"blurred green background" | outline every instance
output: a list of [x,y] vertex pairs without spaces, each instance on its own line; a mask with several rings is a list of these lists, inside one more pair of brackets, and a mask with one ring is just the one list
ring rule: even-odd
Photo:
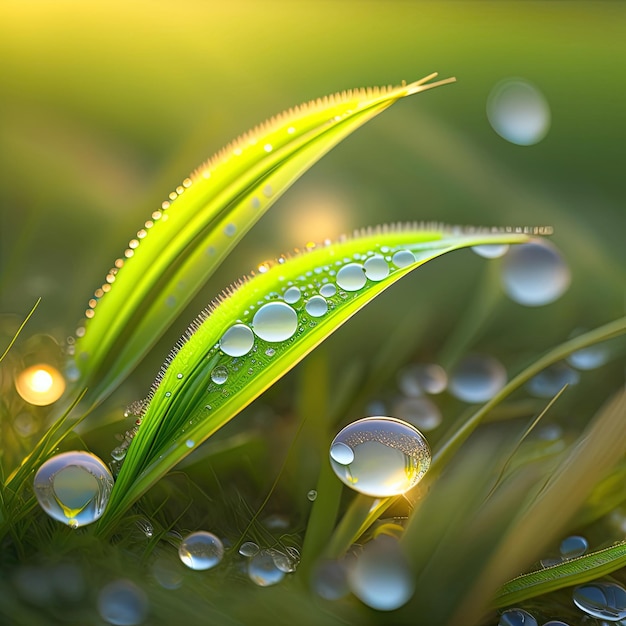
[[[23,315],[39,295],[44,299],[30,330],[45,330],[62,338],[71,333],[93,291],[138,228],[190,171],[233,138],[277,112],[307,100],[349,88],[415,80],[433,71],[458,78],[458,83],[401,102],[340,145],[293,187],[250,233],[220,273],[215,276],[136,380],[140,396],[173,339],[182,332],[190,318],[221,289],[262,261],[314,239],[332,237],[358,227],[398,220],[434,220],[457,225],[551,225],[573,272],[573,286],[559,303],[534,310],[507,302],[492,326],[492,346],[534,354],[566,338],[575,328],[596,326],[623,313],[621,270],[624,261],[623,150],[625,136],[626,4],[615,2],[500,2],[206,1],[64,2],[4,0],[0,9],[0,119],[1,311]],[[366,330],[373,350],[379,349],[387,333],[412,309],[433,346],[443,342],[475,291],[484,262],[468,251],[440,260],[385,296],[331,341],[352,343]],[[508,77],[521,77],[533,83],[547,98],[553,119],[549,133],[538,145],[522,147],[507,142],[491,130],[484,110],[493,85]]]

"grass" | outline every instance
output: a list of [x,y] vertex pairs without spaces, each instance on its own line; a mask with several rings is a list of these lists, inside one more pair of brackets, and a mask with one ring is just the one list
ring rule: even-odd
[[[475,259],[461,249],[488,243],[523,244],[548,229],[449,229],[440,225],[383,227],[332,243],[308,244],[301,253],[260,264],[252,276],[224,292],[192,325],[168,357],[144,403],[133,406],[126,421],[102,403],[115,392],[260,215],[305,170],[345,136],[400,98],[436,85],[422,81],[383,91],[356,91],[292,111],[245,136],[185,180],[115,266],[93,299],[73,348],[73,384],[55,408],[30,410],[13,389],[13,376],[34,359],[50,357],[41,347],[32,355],[25,338],[38,305],[21,320],[4,316],[2,370],[3,441],[0,534],[3,540],[0,614],[15,624],[98,623],[96,594],[109,580],[130,579],[146,596],[150,623],[167,625],[183,613],[188,623],[279,624],[389,623],[390,615],[370,608],[351,596],[330,603],[312,592],[322,560],[352,559],[382,535],[396,536],[416,593],[390,617],[400,624],[496,624],[495,609],[521,603],[540,618],[577,619],[569,587],[609,574],[623,581],[624,548],[614,523],[624,504],[624,405],[619,362],[624,353],[625,318],[611,320],[571,339],[574,322],[539,348],[524,341],[534,327],[531,308],[506,315],[506,303],[497,284],[500,260],[493,260],[480,288],[463,284]],[[344,490],[327,463],[329,444],[341,425],[367,414],[372,400],[393,406],[397,374],[408,362],[443,361],[449,369],[468,351],[488,349],[506,363],[510,381],[482,407],[467,407],[447,392],[438,401],[445,423],[429,436],[434,463],[423,481],[403,497],[375,499]],[[42,462],[60,449],[93,449],[105,459],[112,432],[133,428],[133,419],[141,422],[121,465],[107,510],[97,524],[74,531],[47,518],[37,505],[31,488],[33,475]],[[372,252],[383,256],[389,274],[328,296],[329,310],[317,317],[296,303],[291,309],[302,327],[279,342],[267,341],[253,315],[291,286],[306,292],[313,281],[344,282],[331,268],[372,257]],[[524,385],[534,376],[573,353],[600,343],[608,348],[610,360],[597,371],[582,372],[580,383],[541,401],[529,396]],[[300,551],[299,568],[276,587],[256,588],[248,578],[236,548],[251,539],[264,549]],[[182,534],[206,529],[229,541],[225,561],[209,572],[186,571],[175,555]],[[535,564],[573,530],[590,537],[593,553],[546,570]],[[255,329],[254,350],[225,356],[225,334],[235,322]],[[559,424],[563,432],[554,442],[538,436],[543,422]],[[55,570],[65,565],[74,568],[76,583],[59,586]],[[612,291],[620,273],[613,268],[603,277]],[[220,366],[229,369],[224,387],[213,377]],[[163,566],[177,588],[163,591]],[[502,340],[497,327],[518,330]],[[401,288],[411,293],[408,306],[398,294]],[[30,415],[29,430],[18,420],[22,414]],[[408,261],[392,261],[396,253],[408,254]],[[448,280],[454,285],[448,294],[440,288]],[[306,497],[311,488],[318,492],[313,503]],[[442,313],[453,302],[457,314]],[[556,327],[547,315],[546,328]]]

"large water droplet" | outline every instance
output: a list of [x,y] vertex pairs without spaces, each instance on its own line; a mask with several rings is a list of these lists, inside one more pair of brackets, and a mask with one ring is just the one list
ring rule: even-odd
[[274,301],[266,304],[259,308],[254,316],[252,324],[254,332],[257,336],[266,341],[271,342],[277,342],[284,341],[290,338],[295,334],[298,324],[298,319],[296,311],[289,305],[283,302]]
[[498,623],[498,626],[538,626],[537,620],[529,613],[525,610],[514,608],[515,609],[510,609],[503,612]]
[[402,370],[398,377],[398,385],[401,391],[407,396],[416,397],[422,395],[422,393],[434,394],[438,394],[442,392],[446,389],[448,382],[448,378],[444,369],[440,366],[436,364],[411,364]]
[[232,326],[225,332],[219,342],[221,350],[227,355],[235,357],[243,356],[251,350],[254,344],[254,335],[252,331],[248,326],[239,323]]
[[211,379],[215,384],[222,385],[227,381],[228,377],[228,371],[226,367],[222,366],[216,366],[212,371],[210,375]]
[[308,300],[305,306],[306,312],[313,317],[321,317],[327,313],[328,309],[328,304],[326,300],[321,296],[314,296]]
[[301,291],[297,286],[292,286],[287,289],[283,295],[284,301],[289,304],[293,304],[299,301],[301,297]]
[[498,83],[490,92],[487,103],[487,117],[492,127],[496,133],[511,143],[526,146],[535,144],[542,140],[549,130],[551,118],[549,105],[541,92],[533,85],[523,79],[507,79]]
[[560,551],[562,558],[569,559],[581,556],[588,550],[588,542],[583,536],[569,536],[562,541],[560,545]]
[[256,555],[259,551],[259,547],[256,543],[249,541],[242,543],[239,549],[239,554],[245,557],[252,557]]
[[15,379],[15,386],[18,393],[26,402],[38,406],[45,406],[53,403],[60,398],[65,389],[65,381],[61,373],[55,368],[46,364],[38,364],[27,368],[17,375]]
[[103,587],[98,596],[98,612],[105,621],[116,626],[135,626],[140,624],[146,619],[148,611],[148,600],[145,592],[130,580],[121,579],[110,583]]
[[390,271],[388,264],[384,257],[378,254],[376,254],[368,258],[364,263],[365,276],[370,280],[377,282],[382,280],[388,276]]
[[509,244],[486,244],[484,245],[473,246],[471,250],[481,257],[490,259],[502,257],[509,249]]
[[339,269],[336,276],[337,285],[342,289],[346,291],[357,291],[363,287],[366,283],[367,279],[362,265],[357,263],[348,263]]
[[251,580],[259,586],[264,587],[275,585],[281,581],[285,576],[286,573],[277,568],[270,552],[266,550],[262,550],[249,561],[248,566],[248,574]]
[[403,606],[411,597],[415,590],[414,579],[404,556],[396,539],[385,535],[381,535],[374,540],[367,543],[353,568],[348,572],[348,583],[353,593],[365,604],[377,610],[390,611]]
[[563,363],[559,362],[548,367],[535,376],[527,383],[526,387],[531,395],[536,397],[547,398],[552,398],[566,385],[573,385],[578,383],[580,378],[580,374]]
[[423,431],[430,431],[438,427],[442,421],[442,415],[439,409],[433,402],[426,398],[421,398],[400,398],[394,405],[393,413],[399,416],[404,420]]
[[407,267],[408,266],[415,262],[416,259],[414,253],[408,250],[399,250],[394,254],[392,258],[392,262],[399,268]]
[[206,570],[214,567],[222,560],[224,552],[224,548],[220,539],[210,532],[202,531],[198,531],[190,534],[182,540],[179,549],[179,557],[184,564],[191,569],[196,570]]
[[501,279],[506,294],[517,303],[527,306],[541,306],[557,300],[567,289],[571,281],[570,270],[557,248],[548,242],[543,241],[518,245],[513,247],[503,259]]
[[449,388],[451,394],[463,401],[471,403],[485,402],[493,397],[506,383],[507,378],[506,371],[500,362],[491,356],[475,354],[471,354],[460,360],[451,373]]
[[60,454],[51,458],[40,467],[35,476],[34,489],[37,500],[46,513],[55,519],[75,528],[89,524],[100,518],[104,511],[113,486],[113,478],[107,466],[95,455],[82,451],[74,451]]
[[576,587],[573,592],[573,602],[584,612],[594,617],[603,618],[612,621],[617,621],[626,618],[626,589],[619,584],[611,583],[602,583],[592,582]]
[[[386,417],[369,417],[351,423],[338,433],[331,445],[330,458],[332,468],[341,481],[358,492],[377,497],[383,497],[402,494],[419,482],[429,467],[431,458],[429,447],[425,439],[417,429],[403,421]],[[349,458],[348,449],[353,454],[353,460],[343,463]]]

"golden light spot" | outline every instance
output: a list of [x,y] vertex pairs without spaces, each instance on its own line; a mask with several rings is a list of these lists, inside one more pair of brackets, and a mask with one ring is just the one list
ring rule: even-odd
[[15,379],[15,387],[20,396],[28,403],[38,406],[43,406],[51,404],[60,398],[65,389],[65,380],[59,371],[55,368],[46,364],[39,364],[27,368],[20,373]]

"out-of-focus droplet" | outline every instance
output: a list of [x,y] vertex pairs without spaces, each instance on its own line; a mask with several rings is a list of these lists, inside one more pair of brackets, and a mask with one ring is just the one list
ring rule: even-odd
[[61,373],[55,368],[46,364],[38,364],[27,368],[17,375],[15,379],[15,387],[20,396],[28,403],[38,406],[45,406],[51,404],[60,398],[65,389],[65,381]]
[[267,550],[263,550],[251,558],[248,564],[248,577],[257,585],[263,587],[271,586],[279,583],[285,576],[285,572],[280,570],[275,563],[271,553]]
[[542,241],[517,245],[513,247],[503,259],[501,271],[501,280],[505,292],[514,301],[525,306],[541,306],[556,301],[569,287],[571,280],[571,274],[568,266],[558,249],[548,241]]
[[411,425],[398,419],[386,417],[368,417],[351,423],[339,432],[331,444],[330,453],[331,466],[341,481],[358,492],[375,497],[383,497],[402,494],[419,482],[430,466],[431,455],[427,442],[421,433]]
[[448,383],[448,379],[446,371],[440,366],[436,364],[417,363],[409,365],[401,370],[398,376],[398,385],[401,391],[407,396],[416,397],[424,393],[431,394],[438,394],[444,391]]
[[430,400],[424,397],[410,398],[402,398],[396,401],[393,406],[393,413],[422,431],[428,432],[433,430],[441,424],[442,420],[442,415],[438,407]]
[[498,623],[498,626],[538,626],[538,622],[531,614],[526,611],[521,609],[513,608],[503,612]]
[[174,554],[159,556],[152,565],[151,570],[152,575],[159,585],[166,589],[172,590],[180,588],[183,583],[183,578],[181,570],[180,561],[176,560]]
[[566,358],[567,363],[576,369],[584,371],[592,370],[602,366],[609,360],[610,353],[608,347],[604,344],[596,344],[574,352]]
[[74,528],[90,524],[101,517],[108,502],[113,485],[113,478],[107,466],[96,456],[84,451],[73,451],[56,455],[41,465],[34,478],[34,491],[39,504],[49,516]]
[[110,583],[102,588],[98,596],[98,611],[103,620],[115,626],[135,626],[140,624],[146,619],[148,611],[148,600],[145,592],[130,580],[121,579]]
[[471,250],[481,257],[490,259],[502,257],[509,249],[509,244],[486,244],[484,245],[473,246]]
[[578,383],[580,379],[580,374],[563,363],[559,362],[549,366],[535,376],[527,383],[526,388],[531,395],[542,398],[552,398],[566,385],[574,385]]
[[532,84],[522,79],[507,79],[496,84],[489,94],[487,102],[487,116],[490,124],[496,133],[508,141],[517,145],[527,146],[535,144],[542,140],[546,135],[549,129],[551,121],[550,109],[547,101],[541,92]]
[[477,403],[484,402],[492,398],[506,384],[507,376],[506,371],[501,363],[493,357],[480,354],[470,354],[461,359],[451,373],[448,387],[451,394],[463,401],[471,403]]
[[351,590],[362,602],[374,609],[385,611],[394,610],[404,605],[412,596],[415,590],[415,583],[412,573],[396,539],[385,535],[381,535],[375,539],[367,543],[354,565],[348,572],[348,583]]
[[191,569],[196,570],[206,570],[214,567],[222,560],[224,552],[224,548],[220,539],[212,533],[204,531],[198,531],[186,536],[182,541],[179,548],[179,557],[184,564]]
[[323,561],[314,568],[311,580],[311,584],[315,593],[322,598],[329,600],[337,600],[346,596],[350,591],[347,580],[347,570],[344,561]]

